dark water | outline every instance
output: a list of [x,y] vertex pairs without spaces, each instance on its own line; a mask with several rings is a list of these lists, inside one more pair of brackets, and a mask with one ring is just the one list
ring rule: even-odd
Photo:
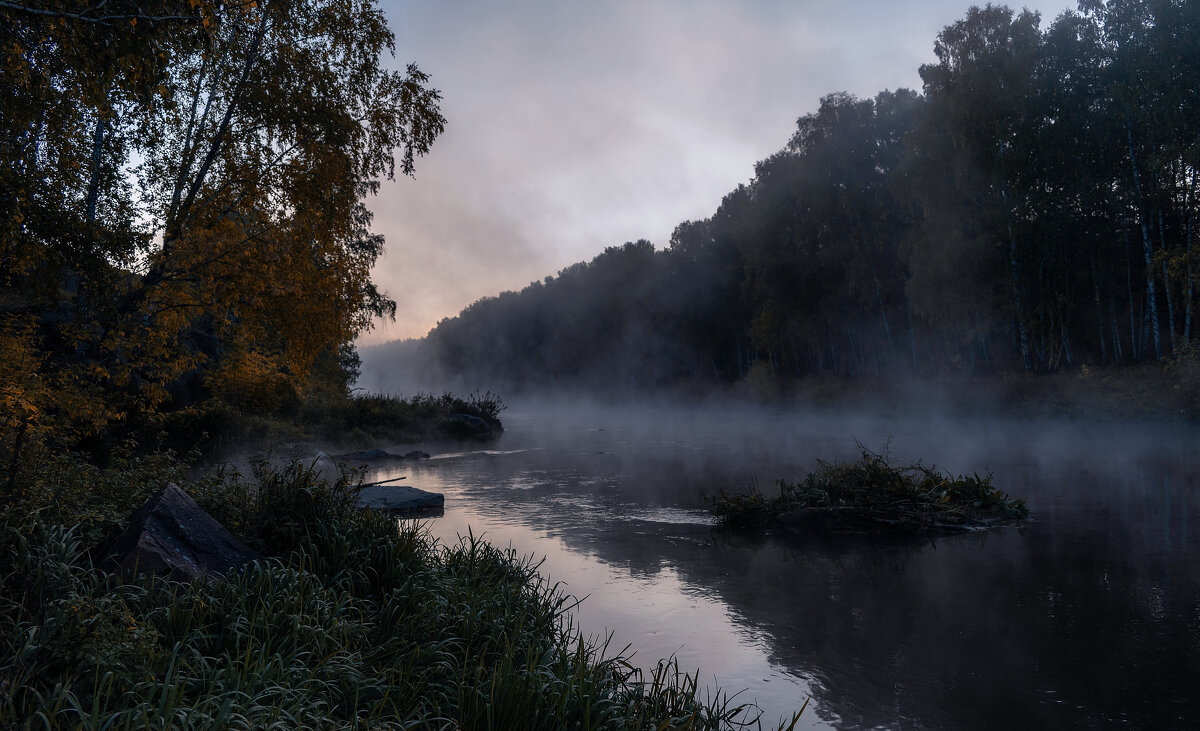
[[[1135,425],[885,419],[760,410],[587,408],[562,405],[545,409],[509,409],[504,437],[485,449],[429,445],[436,459],[393,472],[410,475],[405,484],[446,493],[446,516],[430,522],[433,532],[447,542],[469,530],[521,552],[547,558],[542,570],[584,600],[576,615],[585,634],[611,634],[614,651],[630,644],[643,667],[674,652],[682,666],[763,707],[772,721],[812,698],[800,726],[948,728],[1188,727],[1200,721],[1200,469],[1195,430]],[[855,441],[954,472],[992,472],[996,483],[1014,496],[1026,496],[1034,517],[1022,527],[910,542],[807,541],[729,534],[710,525],[701,496],[756,480],[766,489],[779,477],[798,478],[820,459],[855,457]]]

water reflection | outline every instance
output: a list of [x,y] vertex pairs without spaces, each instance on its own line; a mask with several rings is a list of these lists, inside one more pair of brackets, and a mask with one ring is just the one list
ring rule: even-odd
[[[453,456],[403,468],[410,485],[446,493],[446,517],[432,522],[436,534],[450,540],[469,528],[520,552],[547,556],[546,571],[575,595],[589,595],[577,614],[586,633],[613,631],[617,649],[631,643],[645,666],[670,653],[732,690],[741,688],[777,717],[814,695],[805,723],[851,727],[1104,726],[1115,722],[1171,728],[1200,715],[1200,543],[1195,526],[1200,509],[1200,485],[1189,432],[1108,426],[880,422],[854,418],[812,420],[781,413],[700,418],[670,411],[633,424],[615,411],[590,413],[570,421],[544,414],[510,415],[503,440],[490,452],[442,449]],[[900,459],[922,458],[954,471],[993,471],[998,485],[1028,498],[1036,519],[1021,527],[926,541],[888,542],[792,540],[731,534],[713,528],[703,510],[701,494],[759,479],[799,475],[820,458],[849,456],[856,437],[872,447],[889,442]]]

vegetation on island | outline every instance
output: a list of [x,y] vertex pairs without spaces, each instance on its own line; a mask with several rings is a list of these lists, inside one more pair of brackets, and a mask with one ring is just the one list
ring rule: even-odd
[[992,484],[991,475],[952,476],[921,464],[897,465],[887,452],[875,453],[860,445],[861,458],[855,462],[819,462],[819,468],[796,482],[777,481],[778,495],[767,496],[754,485],[740,492],[723,492],[708,504],[719,525],[735,528],[779,528],[807,533],[949,532],[989,527],[1019,521],[1029,516],[1024,499],[1012,498]]
[[971,8],[933,41],[936,59],[920,68],[922,89],[884,91],[869,99],[835,92],[802,118],[784,148],[758,163],[752,180],[729,193],[709,218],[679,224],[664,250],[642,240],[614,247],[521,290],[484,298],[439,325],[408,358],[434,374],[506,388],[612,384],[704,390],[735,383],[762,384],[824,381],[853,390],[857,381],[979,376],[994,384],[1027,374],[1079,373],[1084,365],[1119,389],[1134,390],[1146,367],[1165,383],[1154,407],[1168,413],[1200,414],[1195,324],[1200,167],[1200,97],[1185,79],[1200,77],[1200,3],[1193,0],[1090,0],[1052,19],[998,5]]

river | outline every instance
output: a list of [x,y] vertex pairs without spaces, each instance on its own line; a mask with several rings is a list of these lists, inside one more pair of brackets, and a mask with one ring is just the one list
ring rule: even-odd
[[[602,406],[564,403],[509,408],[502,438],[481,448],[477,445],[424,445],[434,459],[372,474],[378,479],[407,474],[405,484],[445,494],[445,516],[429,520],[431,532],[447,543],[469,532],[543,561],[542,571],[581,601],[575,619],[584,634],[609,640],[613,652],[629,645],[643,668],[673,654],[686,671],[700,670],[701,681],[762,707],[765,727],[811,700],[797,727],[906,728],[1182,727],[1200,717],[1200,462],[1195,429],[1142,424],[884,417],[742,407]],[[857,444],[956,473],[992,473],[996,486],[1027,499],[1033,517],[1023,525],[930,540],[890,541],[795,539],[735,534],[713,527],[704,509],[703,496],[755,482],[769,491],[777,478],[797,479],[822,460],[856,458]]]

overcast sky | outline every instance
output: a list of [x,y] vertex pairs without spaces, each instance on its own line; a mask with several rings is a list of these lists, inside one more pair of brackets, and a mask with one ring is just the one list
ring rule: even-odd
[[[678,222],[711,216],[724,194],[751,178],[755,162],[780,149],[790,137],[797,117],[816,110],[821,96],[838,90],[868,97],[883,89],[920,88],[918,65],[931,61],[938,30],[962,17],[970,3],[963,0],[823,0],[767,0],[732,2],[709,0],[381,0],[397,39],[396,65],[416,62],[442,93],[447,129],[428,156],[418,159],[416,177],[386,184],[368,204],[376,214],[374,229],[387,237],[387,251],[374,270],[375,281],[399,303],[396,322],[379,324],[361,343],[424,336],[437,322],[484,296],[517,289],[615,245],[644,237],[662,249]],[[1074,0],[1024,4],[1041,12],[1043,29]]]

